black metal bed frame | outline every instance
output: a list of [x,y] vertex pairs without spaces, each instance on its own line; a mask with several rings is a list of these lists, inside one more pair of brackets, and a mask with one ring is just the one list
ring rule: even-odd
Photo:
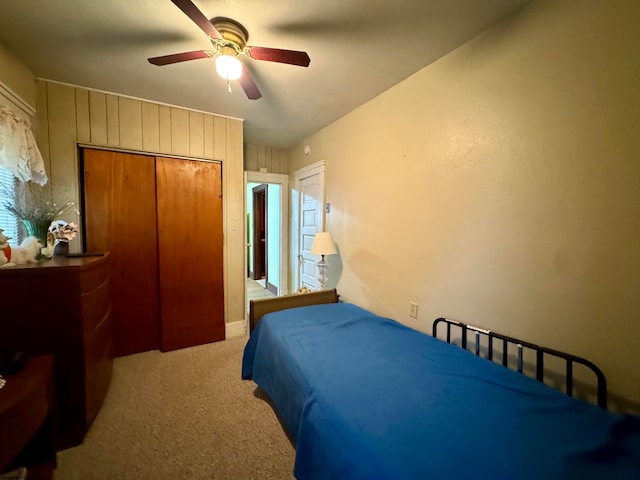
[[481,335],[487,336],[488,342],[487,359],[494,362],[494,340],[502,341],[502,365],[508,368],[508,344],[516,345],[517,350],[517,371],[523,374],[523,349],[527,348],[536,352],[535,368],[536,374],[535,378],[539,381],[544,382],[545,371],[544,366],[545,355],[560,358],[566,362],[565,381],[566,388],[564,393],[573,397],[573,363],[580,364],[591,370],[597,378],[597,405],[603,409],[607,409],[607,389],[605,375],[595,364],[583,358],[527,342],[478,327],[442,317],[433,321],[432,334],[436,339],[440,322],[446,324],[446,342],[451,344],[451,334],[452,326],[460,328],[461,348],[467,350],[467,333],[470,331],[475,333],[475,354],[480,357],[481,343]]

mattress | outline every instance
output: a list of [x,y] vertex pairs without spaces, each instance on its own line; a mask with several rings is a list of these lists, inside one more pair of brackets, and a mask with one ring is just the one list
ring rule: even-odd
[[252,334],[244,350],[242,378],[251,379],[270,396],[279,415],[296,444],[295,476],[300,479],[443,479],[462,478],[499,479],[640,479],[640,417],[628,415],[615,415],[583,401],[574,399],[537,381],[396,322],[345,302],[296,308],[265,315]]

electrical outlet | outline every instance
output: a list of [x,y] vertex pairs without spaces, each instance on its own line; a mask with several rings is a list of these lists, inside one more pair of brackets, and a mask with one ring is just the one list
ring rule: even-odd
[[414,302],[409,302],[409,316],[413,318],[417,319],[418,315],[418,304]]

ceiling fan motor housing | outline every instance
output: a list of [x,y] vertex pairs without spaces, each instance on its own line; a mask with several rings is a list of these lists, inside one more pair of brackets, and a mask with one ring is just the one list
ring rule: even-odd
[[215,51],[203,50],[198,50],[148,58],[149,63],[158,66],[168,65],[198,59],[211,58],[216,56],[216,68],[223,77],[228,80],[238,78],[243,89],[250,100],[257,100],[262,96],[249,71],[243,67],[237,56],[241,53],[254,60],[273,62],[309,67],[310,59],[306,52],[301,51],[255,46],[247,46],[248,32],[244,26],[232,19],[225,17],[215,17],[211,19],[204,15],[191,0],[170,0],[177,7],[207,35]]
[[224,40],[211,41],[215,46],[217,41],[221,48],[227,47],[231,47],[235,49],[237,53],[241,53],[245,49],[249,37],[248,32],[241,24],[231,19],[224,17],[216,17],[211,20],[211,22],[216,29],[220,33]]

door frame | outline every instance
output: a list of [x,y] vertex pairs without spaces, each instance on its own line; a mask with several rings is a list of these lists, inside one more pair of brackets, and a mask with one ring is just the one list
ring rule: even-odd
[[[280,203],[281,207],[280,216],[280,236],[281,240],[279,253],[280,253],[279,295],[285,295],[290,292],[289,281],[289,263],[287,260],[289,257],[289,206],[288,198],[289,186],[289,175],[270,173],[251,171],[244,171],[244,178],[245,203],[244,210],[246,213],[247,204],[246,199],[248,183],[257,183],[274,184],[280,186]],[[250,244],[246,244],[244,257],[246,261]],[[248,265],[245,265],[244,272],[248,272]],[[247,229],[247,222],[243,222],[244,228]],[[247,238],[247,231],[244,231],[244,238]],[[246,294],[246,278],[245,280],[245,296]]]
[[[253,238],[252,236],[253,248],[253,257],[252,262],[253,266],[252,277],[255,281],[264,277],[266,282],[268,278],[268,221],[268,184],[264,183],[252,188],[253,201],[252,206],[253,213],[252,220]],[[264,230],[264,245],[258,248],[258,243],[262,241],[258,232],[258,225]],[[258,265],[264,264],[264,268],[258,269]]]
[[321,211],[321,220],[318,231],[324,231],[326,226],[326,214],[324,206],[326,205],[326,200],[325,177],[327,160],[321,160],[301,168],[293,172],[294,182],[294,186],[291,191],[292,218],[291,239],[291,255],[290,260],[292,267],[292,289],[297,290],[300,286],[299,266],[300,258],[300,224],[301,206],[300,184],[303,179],[314,175],[318,175],[319,188],[321,197],[319,200],[322,206]]

